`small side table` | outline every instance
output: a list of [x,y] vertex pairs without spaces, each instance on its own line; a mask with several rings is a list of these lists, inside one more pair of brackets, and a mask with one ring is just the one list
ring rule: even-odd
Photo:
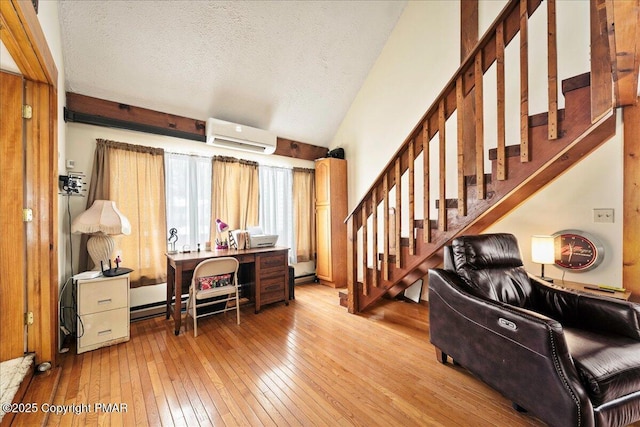
[[624,292],[609,292],[593,289],[588,289],[584,286],[592,287],[590,286],[597,287],[597,285],[593,285],[584,283],[568,281],[563,281],[559,279],[554,279],[553,285],[560,288],[565,288],[582,291],[602,296],[606,296],[624,300],[629,300],[631,296],[631,292],[627,290]]

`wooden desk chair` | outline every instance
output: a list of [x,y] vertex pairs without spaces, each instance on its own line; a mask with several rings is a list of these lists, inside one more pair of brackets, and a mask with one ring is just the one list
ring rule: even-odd
[[[239,265],[238,260],[232,257],[221,257],[205,260],[198,264],[194,270],[192,282],[189,289],[189,297],[187,307],[187,314],[193,317],[194,327],[194,337],[197,336],[197,319],[203,317],[236,309],[237,317],[237,324],[240,324],[239,291],[237,274]],[[236,301],[233,307],[228,304],[232,301]]]

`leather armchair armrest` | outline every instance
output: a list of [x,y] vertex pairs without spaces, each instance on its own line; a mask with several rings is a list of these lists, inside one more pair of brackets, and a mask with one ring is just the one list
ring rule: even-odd
[[518,342],[518,344],[538,354],[550,356],[553,350],[551,341],[564,341],[562,326],[559,321],[541,313],[495,301],[480,298],[468,292],[463,279],[455,273],[438,269],[431,269],[429,273],[429,301],[431,302],[432,294],[439,297],[450,305],[461,315],[488,330]]
[[640,340],[640,305],[632,302],[622,300],[569,289],[560,289],[552,286],[530,275],[531,282],[536,296],[534,302],[536,309],[557,320],[566,326],[570,326],[602,333],[612,333],[622,335],[633,339]]

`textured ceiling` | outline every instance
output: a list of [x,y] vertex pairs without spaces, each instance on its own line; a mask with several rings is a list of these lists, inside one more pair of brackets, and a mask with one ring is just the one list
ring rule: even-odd
[[327,147],[405,7],[406,1],[197,1],[95,1],[61,0],[59,9],[65,67],[66,89],[73,92],[197,119],[216,118],[274,131],[278,136]]

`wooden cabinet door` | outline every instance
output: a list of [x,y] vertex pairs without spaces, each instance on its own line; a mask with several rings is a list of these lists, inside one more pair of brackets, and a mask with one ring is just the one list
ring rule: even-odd
[[331,210],[330,205],[318,205],[316,210],[317,226],[316,224],[317,242],[317,248],[316,275],[319,279],[331,281],[333,277],[332,270],[332,244],[331,221]]
[[316,189],[316,204],[323,205],[330,203],[331,187],[331,182],[330,163],[326,160],[320,160],[316,162],[315,177],[316,183],[315,187]]
[[25,228],[22,216],[24,193],[24,156],[22,106],[23,102],[23,80],[21,76],[0,72],[0,175],[4,184],[0,196],[0,205],[2,209],[0,220],[0,281],[0,362],[22,356],[25,350],[24,308],[26,295],[25,284],[25,267],[26,263],[25,246]]

